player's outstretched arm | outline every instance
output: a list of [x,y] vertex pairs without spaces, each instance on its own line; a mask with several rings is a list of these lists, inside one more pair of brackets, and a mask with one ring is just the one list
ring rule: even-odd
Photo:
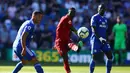
[[[77,43],[79,50],[78,48],[77,53],[79,53],[81,48],[83,45],[83,43],[81,37],[78,38],[78,43]],[[71,29],[72,33],[73,32],[78,36],[77,30],[72,26]]]
[[[77,30],[72,26],[71,29],[72,33],[73,32],[78,36]],[[78,41],[81,41],[83,39],[80,37],[79,36]]]
[[26,55],[26,40],[28,33],[27,32],[23,32],[21,39],[22,49],[22,54],[21,52],[22,56],[24,56]]
[[75,33],[77,36],[77,31],[72,25],[71,30],[71,31]]

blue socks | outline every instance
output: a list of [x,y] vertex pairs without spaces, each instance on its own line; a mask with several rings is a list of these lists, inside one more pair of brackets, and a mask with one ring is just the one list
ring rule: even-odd
[[44,73],[42,68],[40,64],[38,63],[34,65],[35,69],[36,69],[37,73]]
[[112,60],[107,60],[106,63],[107,70],[106,73],[110,73],[112,66]]
[[[12,73],[18,73],[21,69],[23,66],[22,62],[19,62],[16,66]],[[36,69],[37,73],[44,73],[42,68],[40,64],[38,63],[34,65],[35,69]]]
[[[110,73],[111,72],[112,64],[113,61],[112,60],[108,60],[107,58],[106,63],[106,69],[107,67],[106,73]],[[95,62],[92,58],[91,60],[90,63],[90,73],[93,73],[94,71],[95,66]]]
[[21,69],[23,66],[22,62],[19,62],[16,66],[14,70],[13,69],[13,73],[18,73]]
[[94,63],[93,59],[91,59],[90,66],[90,73],[93,73],[94,71],[95,65],[95,61]]

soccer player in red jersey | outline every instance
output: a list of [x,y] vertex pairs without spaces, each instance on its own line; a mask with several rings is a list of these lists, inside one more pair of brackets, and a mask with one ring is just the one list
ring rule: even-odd
[[82,41],[79,41],[78,45],[75,44],[75,42],[74,44],[70,38],[71,33],[74,32],[76,34],[77,34],[77,30],[72,26],[72,20],[74,17],[76,12],[75,8],[70,8],[68,11],[68,13],[66,15],[62,17],[58,25],[57,24],[56,35],[55,44],[54,48],[57,49],[58,52],[63,59],[64,67],[66,71],[66,73],[71,73],[71,72],[68,61],[68,52],[70,49],[75,51],[78,52],[79,52],[79,51],[83,44]]

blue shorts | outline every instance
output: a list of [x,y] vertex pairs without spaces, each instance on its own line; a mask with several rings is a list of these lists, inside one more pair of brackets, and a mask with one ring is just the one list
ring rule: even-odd
[[24,56],[21,55],[22,49],[21,47],[16,47],[18,48],[13,48],[13,49],[15,53],[19,58],[20,60],[24,59],[25,60],[29,60],[27,61],[32,60],[32,58],[36,57],[35,53],[31,50],[28,48],[26,48],[26,55]]
[[104,44],[103,44],[96,38],[94,37],[90,39],[91,50],[91,54],[95,54],[101,52],[106,52],[111,51],[111,48],[109,44],[108,43]]

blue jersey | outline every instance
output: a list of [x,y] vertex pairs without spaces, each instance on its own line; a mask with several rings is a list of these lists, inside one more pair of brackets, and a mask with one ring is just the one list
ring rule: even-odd
[[[99,36],[100,37],[102,37],[106,39],[106,31],[108,27],[107,20],[106,18],[98,14],[96,14],[92,16],[91,21],[91,26],[95,26],[96,28],[96,30],[95,30]],[[93,33],[92,32],[92,34],[93,34]]]
[[[28,20],[24,22],[21,26],[18,32],[15,40],[13,44],[13,49],[15,53],[19,58],[21,61],[23,59],[30,60],[34,57],[36,57],[34,52],[30,50],[32,49],[29,49],[29,45],[33,35],[35,25],[32,20]],[[26,55],[24,56],[21,55],[22,50],[22,46],[21,41],[22,35],[24,32],[28,32],[28,35],[26,39]]]
[[21,26],[18,32],[15,40],[13,44],[13,47],[16,47],[21,46],[21,39],[23,32],[28,32],[28,35],[26,39],[26,46],[28,47],[31,40],[33,36],[34,28],[35,25],[32,20],[28,20],[24,22]]
[[[106,39],[106,32],[108,27],[107,20],[106,18],[98,14],[96,14],[92,16],[91,21],[91,26],[95,26],[96,28],[95,33],[96,31],[99,36],[100,37],[102,37]],[[98,40],[100,39],[96,37],[94,33],[93,31],[90,39],[91,51],[92,54],[96,53],[101,52],[101,51],[106,52],[111,50],[110,45],[108,43],[104,44],[103,44]]]

